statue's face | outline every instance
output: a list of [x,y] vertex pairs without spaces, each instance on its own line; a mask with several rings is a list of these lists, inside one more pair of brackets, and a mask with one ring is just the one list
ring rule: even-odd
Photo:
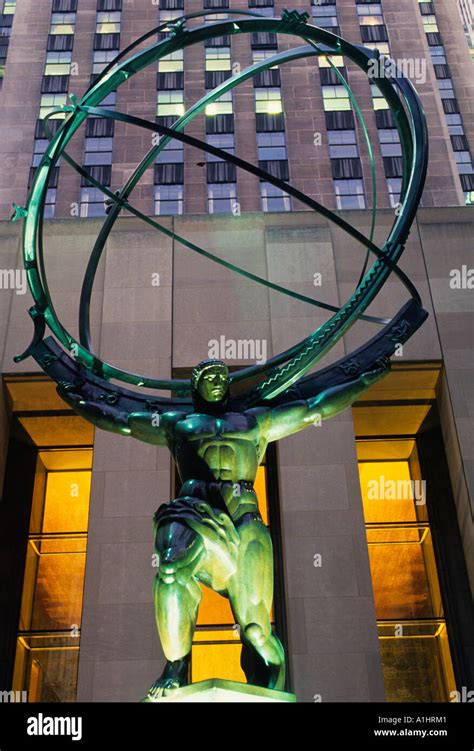
[[223,399],[227,391],[229,383],[229,379],[227,369],[219,365],[216,365],[204,370],[197,382],[197,390],[204,400],[211,402],[217,402]]

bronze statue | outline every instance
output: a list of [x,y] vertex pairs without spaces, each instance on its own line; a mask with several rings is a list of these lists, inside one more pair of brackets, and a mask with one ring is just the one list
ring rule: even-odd
[[194,370],[191,378],[193,407],[159,412],[132,412],[127,414],[102,403],[86,400],[69,385],[59,385],[58,392],[79,414],[100,428],[130,436],[147,443],[168,447],[176,463],[182,484],[178,497],[160,506],[154,517],[155,547],[160,560],[154,587],[156,622],[167,663],[162,674],[151,687],[148,695],[152,699],[188,684],[188,665],[201,595],[200,581],[229,600],[243,643],[241,664],[249,683],[283,691],[285,682],[285,659],[283,647],[271,628],[270,616],[273,594],[273,555],[270,534],[261,517],[253,484],[268,443],[283,438],[330,417],[349,407],[368,386],[389,372],[389,359],[383,357],[373,369],[341,385],[327,388],[310,398],[293,400],[274,406],[261,406],[235,412],[229,405],[229,375],[227,365],[221,360],[203,360]]

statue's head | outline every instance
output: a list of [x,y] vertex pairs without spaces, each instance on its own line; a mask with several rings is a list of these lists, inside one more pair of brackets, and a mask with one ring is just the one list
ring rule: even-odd
[[206,403],[210,405],[222,407],[225,406],[229,396],[230,383],[229,374],[227,366],[223,361],[214,359],[209,359],[201,362],[194,368],[191,378],[191,383],[194,403]]

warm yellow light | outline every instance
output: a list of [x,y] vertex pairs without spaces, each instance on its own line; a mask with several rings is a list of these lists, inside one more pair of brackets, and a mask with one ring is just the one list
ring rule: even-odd
[[217,114],[217,107],[215,103],[214,103],[207,105],[205,109],[205,114],[209,116],[213,116]]
[[282,108],[281,101],[269,101],[267,106],[267,110],[268,114],[278,114],[282,112]]

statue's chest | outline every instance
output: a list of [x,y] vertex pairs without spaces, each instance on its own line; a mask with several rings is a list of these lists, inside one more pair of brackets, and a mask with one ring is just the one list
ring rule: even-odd
[[176,427],[176,433],[178,438],[189,441],[211,439],[218,441],[236,439],[252,439],[256,429],[256,420],[239,413],[227,413],[218,417],[202,414],[194,414],[190,415],[184,420],[180,421]]

